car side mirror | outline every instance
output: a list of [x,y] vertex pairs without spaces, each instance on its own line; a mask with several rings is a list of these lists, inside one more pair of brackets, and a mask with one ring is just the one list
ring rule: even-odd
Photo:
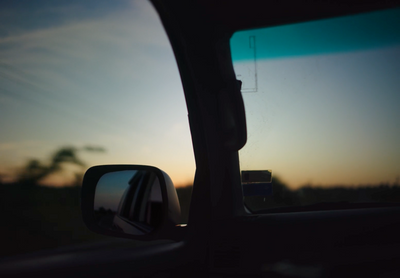
[[151,166],[131,165],[105,165],[101,166],[95,166],[87,170],[83,179],[81,205],[83,220],[89,229],[97,233],[118,237],[130,238],[143,240],[166,239],[174,239],[179,233],[181,212],[176,190],[169,176],[159,169]]

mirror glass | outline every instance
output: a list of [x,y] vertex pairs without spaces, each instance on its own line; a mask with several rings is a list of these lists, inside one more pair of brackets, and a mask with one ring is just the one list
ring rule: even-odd
[[162,197],[160,183],[156,174],[147,170],[125,170],[106,173],[100,178],[96,187],[94,205],[95,219],[100,227],[111,230],[133,235],[143,235],[150,232],[159,225],[162,219]]

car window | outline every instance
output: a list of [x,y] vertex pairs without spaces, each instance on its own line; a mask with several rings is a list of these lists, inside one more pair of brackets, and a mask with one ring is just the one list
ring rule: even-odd
[[248,142],[240,152],[240,166],[242,171],[267,170],[272,171],[272,183],[262,179],[243,183],[246,206],[253,211],[289,211],[304,208],[317,209],[351,208],[400,202],[400,131],[399,127],[400,111],[398,107],[400,97],[400,9],[392,9],[329,19],[235,32],[230,42],[236,78],[242,81],[242,94],[245,104],[248,132]]
[[170,175],[181,199],[183,217],[182,222],[187,222],[191,187],[195,166],[184,96],[176,63],[170,44],[156,12],[149,1],[40,1],[6,2],[0,4],[0,193],[2,226],[0,256],[6,256],[108,239],[90,232],[83,224],[79,204],[80,185],[84,171],[95,164],[138,164],[158,167]]

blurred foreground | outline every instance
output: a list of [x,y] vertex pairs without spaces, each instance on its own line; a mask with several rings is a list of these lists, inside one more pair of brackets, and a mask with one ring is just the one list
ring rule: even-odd
[[[0,184],[0,202],[1,206],[0,217],[2,223],[0,233],[0,257],[8,256],[26,253],[46,249],[52,249],[67,246],[93,242],[108,241],[110,237],[104,236],[91,232],[84,224],[81,216],[80,203],[80,186],[60,187],[51,187],[13,183],[7,184]],[[190,205],[191,187],[177,188],[182,208],[182,222],[187,223],[189,203]],[[144,244],[138,241],[137,245]]]
[[[382,183],[378,185],[360,185],[351,187],[347,186],[314,186],[306,185],[294,190],[290,188],[277,177],[272,177],[272,195],[268,196],[251,196],[245,197],[245,203],[249,209],[255,212],[264,210],[273,212],[273,210],[282,212],[293,210],[289,207],[298,207],[294,210],[300,211],[299,207],[304,206],[311,206],[315,204],[319,204],[318,206],[310,207],[310,210],[315,209],[330,209],[366,207],[375,207],[398,203],[400,206],[400,184],[392,184]],[[288,208],[283,211],[282,208]]]
[[[51,249],[82,244],[100,242],[107,242],[112,238],[96,234],[87,229],[81,218],[80,203],[80,186],[60,187],[50,187],[17,183],[2,183],[0,187],[0,202],[1,206],[0,217],[2,222],[0,234],[0,257],[27,253],[45,249]],[[273,178],[273,194],[269,196],[261,196],[245,197],[245,203],[252,211],[265,210],[276,208],[311,205],[317,203],[330,203],[335,202],[343,204],[352,203],[400,203],[400,186],[396,184],[390,185],[382,184],[375,186],[345,187],[328,187],[306,186],[295,190],[291,190],[277,178]],[[177,188],[182,214],[182,222],[187,224],[192,190],[192,186]],[[115,241],[115,244],[129,244],[130,247],[138,245],[151,244],[150,242],[128,241],[123,243]]]

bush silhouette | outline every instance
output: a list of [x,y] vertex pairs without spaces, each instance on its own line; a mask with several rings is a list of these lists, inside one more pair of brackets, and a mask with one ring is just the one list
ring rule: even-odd
[[[82,148],[78,148],[70,146],[65,146],[55,151],[50,157],[49,162],[42,162],[37,159],[32,159],[28,160],[25,166],[20,170],[18,174],[17,179],[20,184],[27,185],[37,185],[45,178],[52,174],[62,171],[64,163],[71,164],[80,167],[82,173],[86,165],[79,156],[78,153],[82,151],[97,152],[104,152],[105,150],[99,147],[86,146]],[[78,178],[82,176],[81,172],[74,175]]]

